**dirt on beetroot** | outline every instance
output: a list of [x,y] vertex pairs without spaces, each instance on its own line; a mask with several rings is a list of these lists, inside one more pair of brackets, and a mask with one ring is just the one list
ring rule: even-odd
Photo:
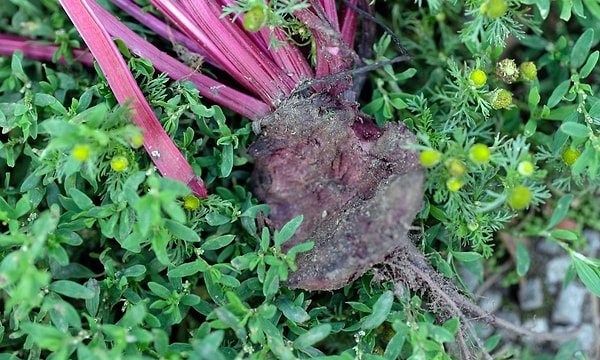
[[285,244],[288,248],[306,241],[314,241],[315,245],[311,251],[299,254],[296,260],[298,270],[291,273],[286,286],[311,290],[328,290],[340,288],[357,278],[378,263],[408,240],[407,231],[422,205],[423,189],[423,172],[418,161],[418,153],[408,147],[415,143],[415,137],[404,124],[389,122],[381,129],[366,115],[360,112],[357,103],[317,92],[311,96],[290,98],[270,115],[256,122],[254,128],[260,135],[249,151],[256,161],[253,174],[254,194],[272,208],[269,219],[271,227],[279,228],[294,217],[303,214],[304,220],[295,237]]

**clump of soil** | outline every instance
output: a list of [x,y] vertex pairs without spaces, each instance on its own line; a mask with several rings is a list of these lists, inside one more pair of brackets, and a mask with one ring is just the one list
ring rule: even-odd
[[303,214],[304,220],[296,235],[286,244],[287,248],[306,241],[315,241],[315,246],[311,251],[299,254],[296,261],[298,270],[290,274],[286,286],[311,290],[328,290],[343,287],[383,260],[406,241],[408,228],[422,205],[423,191],[423,172],[418,161],[418,154],[407,147],[415,142],[415,136],[402,123],[387,123],[382,129],[375,125],[371,118],[359,111],[357,103],[319,93],[307,97],[294,97],[289,99],[270,115],[255,123],[255,130],[261,135],[249,150],[255,161],[253,177],[254,195],[271,206],[270,220],[272,227],[279,228],[294,217]]

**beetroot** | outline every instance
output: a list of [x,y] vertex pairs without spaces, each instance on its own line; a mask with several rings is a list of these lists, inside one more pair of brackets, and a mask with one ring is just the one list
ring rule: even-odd
[[317,290],[340,288],[361,275],[375,264],[379,263],[406,239],[407,230],[421,206],[423,174],[415,152],[405,148],[416,139],[403,124],[389,123],[383,128],[377,127],[369,117],[359,111],[357,103],[322,94],[289,99],[275,111],[256,123],[255,130],[260,132],[260,138],[251,146],[250,153],[256,158],[253,176],[254,192],[258,198],[271,206],[270,220],[273,227],[279,228],[297,215],[303,214],[304,220],[295,237],[285,244],[289,247],[305,241],[314,241],[316,246],[310,251],[299,255],[297,259],[298,270],[290,274],[287,285],[294,288]]

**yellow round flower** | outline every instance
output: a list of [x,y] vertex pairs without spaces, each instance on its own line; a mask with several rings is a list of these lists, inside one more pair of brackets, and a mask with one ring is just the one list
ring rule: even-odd
[[469,157],[473,162],[482,164],[488,162],[490,158],[491,153],[489,148],[487,145],[481,144],[474,144],[469,150]]
[[472,71],[470,75],[470,79],[474,84],[477,87],[479,87],[484,86],[487,80],[487,77],[484,71],[480,70],[481,69],[477,69],[473,71]]
[[487,14],[491,19],[495,19],[500,17],[504,15],[508,9],[508,5],[507,5],[505,0],[489,0],[481,9],[480,11]]
[[245,30],[252,32],[258,32],[261,28],[265,26],[267,19],[267,13],[265,7],[260,5],[253,7],[244,14],[243,22],[243,26]]
[[520,210],[524,209],[529,206],[531,202],[533,197],[530,189],[526,186],[522,185],[517,185],[511,192],[508,198],[508,205],[515,210]]
[[123,156],[115,156],[111,161],[110,165],[112,169],[116,172],[120,172],[125,171],[128,167],[128,159]]
[[195,210],[199,208],[200,206],[200,201],[196,196],[192,195],[188,195],[183,198],[183,207],[188,210]]
[[445,165],[451,175],[455,177],[458,177],[464,174],[465,174],[467,169],[465,164],[462,161],[455,158],[451,158],[451,159],[446,160]]
[[519,173],[523,176],[528,177],[532,175],[534,171],[534,165],[530,161],[524,160],[526,161],[521,161],[518,165],[517,169]]
[[562,156],[563,161],[569,166],[572,166],[580,156],[580,151],[576,149],[568,148],[567,148],[563,151]]
[[522,75],[526,80],[534,80],[537,76],[537,69],[536,64],[530,61],[521,64],[519,68]]
[[461,180],[455,177],[452,177],[447,180],[446,185],[449,191],[454,192],[455,192],[461,189],[464,184],[465,183]]
[[502,109],[507,109],[512,103],[512,97],[511,93],[504,89],[500,89],[493,94],[491,104],[492,102],[492,108],[497,110]]
[[429,149],[421,151],[420,156],[420,162],[423,167],[428,168],[432,167],[439,163],[441,159],[441,154],[439,151],[432,149]]
[[129,144],[130,144],[132,148],[137,149],[143,146],[144,138],[142,134],[138,134],[133,136],[129,139]]
[[77,160],[82,162],[87,160],[90,156],[91,152],[91,150],[89,146],[84,144],[77,144],[79,145],[75,145],[72,151],[72,156]]

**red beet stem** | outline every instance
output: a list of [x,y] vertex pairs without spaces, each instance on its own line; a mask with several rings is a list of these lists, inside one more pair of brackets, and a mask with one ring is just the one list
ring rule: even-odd
[[135,123],[143,129],[144,141],[144,146],[159,170],[163,175],[189,184],[196,195],[206,197],[206,188],[201,179],[197,177],[189,164],[171,140],[160,124],[135,81],[119,51],[106,30],[87,2],[83,0],[60,0],[61,4],[86,42],[92,54],[96,59],[117,99],[122,106],[128,103],[134,110],[133,118]]

